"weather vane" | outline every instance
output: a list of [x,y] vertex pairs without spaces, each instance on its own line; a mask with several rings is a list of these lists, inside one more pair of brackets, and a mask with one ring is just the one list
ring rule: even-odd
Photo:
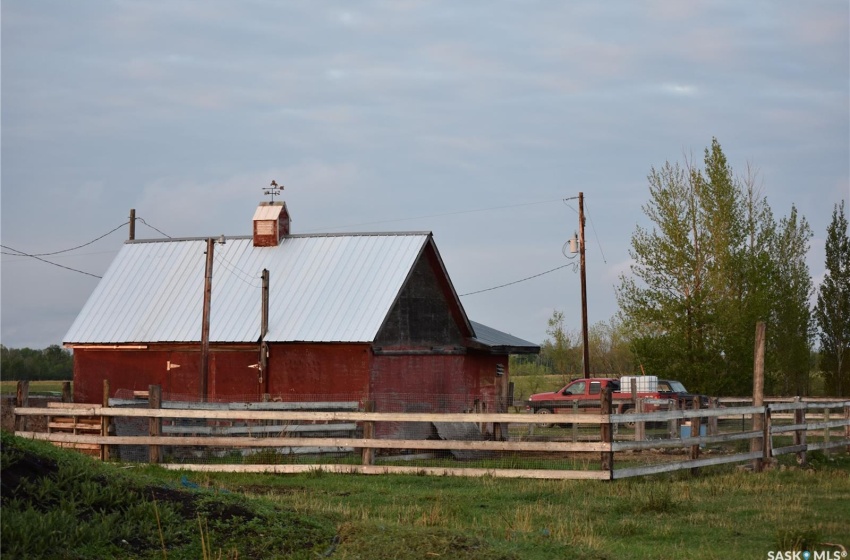
[[272,204],[274,201],[274,197],[279,196],[284,189],[284,185],[278,185],[275,180],[272,180],[269,186],[263,188],[264,195],[270,195]]

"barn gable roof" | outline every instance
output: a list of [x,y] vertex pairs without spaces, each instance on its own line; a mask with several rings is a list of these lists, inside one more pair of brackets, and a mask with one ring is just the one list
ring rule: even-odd
[[[450,288],[452,306],[462,332],[473,341],[486,346],[492,336],[475,338],[477,330],[496,331],[469,321],[448,276],[430,232],[300,235],[286,236],[277,247],[253,247],[252,237],[233,237],[215,247],[211,302],[210,341],[221,343],[251,343],[259,341],[261,305],[261,270],[270,271],[269,321],[268,342],[373,342],[409,276],[411,270],[427,249]],[[126,241],[64,338],[67,345],[198,342],[201,335],[206,238]],[[514,347],[535,345],[514,338]]]

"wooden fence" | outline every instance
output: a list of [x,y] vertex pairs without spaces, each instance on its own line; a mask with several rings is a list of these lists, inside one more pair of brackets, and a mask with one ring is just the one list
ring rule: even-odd
[[[779,455],[797,453],[798,461],[805,462],[806,452],[844,448],[850,451],[850,401],[807,402],[800,399],[762,406],[610,414],[610,394],[603,394],[602,414],[559,414],[556,417],[517,413],[388,413],[389,412],[292,410],[200,410],[191,408],[118,408],[113,406],[80,405],[16,409],[16,435],[68,446],[96,446],[102,459],[109,459],[116,446],[148,446],[149,462],[160,463],[164,446],[185,446],[226,449],[266,448],[266,449],[327,448],[356,450],[345,464],[319,460],[315,464],[163,464],[167,468],[217,472],[275,472],[285,474],[317,470],[361,474],[414,473],[414,474],[608,480],[731,463],[751,462],[754,469],[759,470]],[[584,469],[409,466],[407,465],[376,464],[388,451],[438,452],[441,450],[552,457],[576,454],[587,459]],[[261,430],[264,433],[237,436],[216,434],[213,429],[203,436],[186,430],[163,434],[163,419],[195,419],[211,427],[225,421],[246,421],[257,426],[277,422],[277,426],[340,424],[357,427],[356,437],[311,437],[311,433],[296,429]],[[425,423],[499,426],[493,433],[509,435],[506,440],[375,438],[375,425],[382,423]],[[79,425],[79,418],[87,418],[86,426],[100,426],[99,434],[89,430],[28,432],[21,421],[33,416],[49,416],[48,424]],[[149,433],[141,436],[115,436],[110,428],[116,418],[135,418],[149,421]],[[546,436],[529,428],[553,423],[580,426],[585,438],[575,438],[576,429],[549,428]],[[676,425],[676,434],[665,428],[665,437],[648,438],[646,424]],[[645,464],[659,457],[669,458],[665,451],[679,449],[673,461]],[[708,450],[708,446],[729,445],[745,449]],[[726,433],[716,430],[717,419],[728,424]],[[575,441],[587,438],[588,431],[596,441]]]

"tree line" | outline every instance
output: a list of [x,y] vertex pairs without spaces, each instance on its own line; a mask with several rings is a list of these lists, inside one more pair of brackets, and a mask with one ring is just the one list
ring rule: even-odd
[[[762,320],[767,326],[765,363],[766,391],[771,394],[808,395],[814,390],[832,396],[850,396],[850,243],[843,201],[835,205],[827,232],[825,252],[826,274],[816,291],[806,262],[813,231],[793,204],[786,215],[776,220],[754,170],[749,166],[741,177],[735,175],[716,137],[705,151],[701,166],[692,159],[652,168],[648,176],[649,201],[641,207],[651,226],[637,226],[632,236],[630,252],[632,263],[630,273],[621,275],[616,291],[620,312],[610,320],[589,328],[590,372],[619,375],[643,373],[682,380],[691,390],[718,395],[745,395],[751,392],[756,324]],[[582,375],[580,334],[564,330],[564,314],[558,310],[551,316],[539,358],[514,359],[515,373],[547,372],[573,376]]]
[[0,377],[3,381],[16,380],[71,380],[73,376],[73,358],[71,353],[58,345],[52,345],[42,350],[26,348],[16,349],[0,345]]

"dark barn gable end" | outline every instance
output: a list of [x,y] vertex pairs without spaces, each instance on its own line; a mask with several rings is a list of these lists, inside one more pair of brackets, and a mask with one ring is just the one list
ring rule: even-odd
[[[158,383],[171,400],[256,401],[266,399],[290,401],[373,401],[376,410],[458,412],[478,406],[493,411],[507,394],[509,353],[539,353],[539,346],[469,320],[453,287],[430,232],[306,235],[289,235],[289,213],[283,203],[262,203],[254,217],[254,236],[226,238],[214,244],[206,238],[130,241],[126,242],[65,337],[65,345],[74,349],[74,400],[99,404],[103,397],[103,381],[108,379],[111,396],[126,396]],[[207,356],[202,352],[206,249],[213,246]],[[268,270],[268,287],[264,290],[260,272]],[[201,372],[207,362],[205,383]]]

